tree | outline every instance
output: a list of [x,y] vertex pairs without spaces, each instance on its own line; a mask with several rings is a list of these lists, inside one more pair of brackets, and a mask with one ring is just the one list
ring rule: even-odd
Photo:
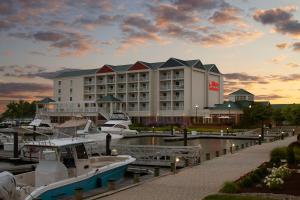
[[31,102],[21,100],[18,102],[12,102],[7,105],[6,108],[5,112],[2,114],[2,118],[8,118],[12,119],[19,118],[34,117],[36,109],[36,103],[35,101]]
[[283,114],[286,119],[290,124],[299,125],[300,123],[300,105],[298,104],[293,104],[288,106],[283,109]]
[[271,104],[266,105],[258,102],[253,104],[250,110],[250,118],[256,123],[261,123],[261,136],[263,141],[264,139],[264,125],[265,121],[271,119],[272,113],[272,109],[270,105]]
[[275,108],[277,109],[273,109],[272,112],[272,118],[276,123],[277,124],[282,124],[282,122],[286,120],[286,118],[283,113],[283,109],[279,108]]

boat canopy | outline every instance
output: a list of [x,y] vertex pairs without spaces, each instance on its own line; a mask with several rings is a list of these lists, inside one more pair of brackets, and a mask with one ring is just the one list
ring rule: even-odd
[[47,147],[55,147],[57,148],[65,146],[73,146],[78,144],[89,143],[93,142],[93,140],[85,138],[81,138],[78,137],[74,138],[64,138],[52,139],[40,141],[31,141],[24,144],[24,146]]

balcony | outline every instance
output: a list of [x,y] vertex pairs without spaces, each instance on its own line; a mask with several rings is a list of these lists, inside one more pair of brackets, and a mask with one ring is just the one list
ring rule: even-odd
[[149,75],[147,74],[140,74],[139,81],[142,82],[148,82],[149,80]]
[[171,86],[169,85],[160,85],[160,90],[165,90],[163,91],[171,90]]
[[173,106],[173,110],[184,110],[184,106],[180,105],[181,106]]
[[97,81],[97,85],[101,85],[106,84],[106,79],[103,77],[99,78],[98,76]]
[[160,106],[160,110],[171,110],[171,106]]
[[84,93],[87,94],[94,94],[95,93],[94,89],[90,90],[84,90]]
[[184,101],[184,96],[182,95],[178,95],[180,96],[173,96],[173,101]]
[[148,86],[146,87],[140,87],[139,91],[142,91],[140,92],[145,91],[149,91],[149,87]]
[[117,82],[120,83],[125,83],[126,81],[126,77],[124,75],[123,78],[119,77],[117,77]]
[[184,85],[173,85],[173,90],[184,90]]
[[91,81],[84,81],[84,85],[94,85],[95,83],[95,81],[93,80]]
[[128,78],[128,82],[138,82],[138,77],[136,76],[133,77],[129,76]]
[[140,109],[140,111],[149,111],[149,106],[145,105],[147,106],[142,106],[141,104]]
[[119,95],[116,97],[122,101],[126,101],[126,95],[121,96]]
[[129,104],[128,109],[128,111],[138,111],[138,104],[136,103],[134,104]]
[[105,88],[103,89],[97,89],[97,93],[102,94],[106,93],[106,89]]
[[163,101],[170,101],[171,100],[171,96],[160,96],[160,100]]
[[138,87],[128,87],[128,91],[131,92],[137,92],[138,91]]
[[126,88],[125,87],[121,88],[119,88],[121,87],[117,88],[117,92],[122,92],[122,93],[126,92]]
[[129,96],[128,99],[128,101],[135,101],[133,102],[138,101],[138,99],[136,95],[135,97]]
[[174,72],[173,75],[173,79],[177,79],[175,80],[180,79],[184,79],[184,73],[182,72],[176,73],[178,72]]
[[143,101],[144,102],[148,102],[149,101],[149,97],[147,96],[145,97],[141,97],[138,99],[142,102]]
[[115,88],[113,87],[114,88],[108,87],[107,92],[110,93],[114,93],[115,92]]
[[115,79],[107,79],[107,84],[114,84],[115,83]]
[[171,80],[171,74],[170,73],[165,75],[164,74],[160,74],[160,80]]

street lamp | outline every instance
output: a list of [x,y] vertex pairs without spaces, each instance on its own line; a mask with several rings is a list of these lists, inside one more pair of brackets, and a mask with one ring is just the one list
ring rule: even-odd
[[196,111],[196,124],[198,122],[197,117],[197,113],[199,106],[197,103],[194,107],[195,107]]
[[228,104],[228,108],[229,112],[228,117],[228,121],[230,124],[230,114],[231,104]]
[[253,108],[252,107],[251,103],[249,106],[249,109]]

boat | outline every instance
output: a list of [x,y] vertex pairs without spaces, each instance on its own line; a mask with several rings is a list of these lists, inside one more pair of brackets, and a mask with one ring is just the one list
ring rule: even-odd
[[36,131],[45,134],[53,134],[53,128],[54,128],[52,124],[49,119],[45,119],[35,118],[29,125],[25,126],[21,126],[18,128],[20,132],[29,133],[33,133],[31,132]]
[[135,158],[128,155],[108,156],[90,156],[87,152],[84,144],[92,142],[91,140],[77,137],[75,138],[62,138],[40,141],[32,141],[23,145],[27,147],[36,149],[37,153],[39,156],[39,163],[34,171],[21,174],[15,176],[17,187],[18,199],[31,200],[35,199],[50,200],[69,197],[75,195],[75,191],[79,189],[85,192],[95,189],[105,187],[108,185],[109,180],[114,180],[116,181],[122,179],[129,164],[135,161]]
[[129,127],[132,123],[128,115],[122,112],[114,112],[111,116],[109,120],[100,126],[101,131],[113,134],[119,134],[123,135],[130,134],[135,134],[139,133],[135,130],[131,130]]

